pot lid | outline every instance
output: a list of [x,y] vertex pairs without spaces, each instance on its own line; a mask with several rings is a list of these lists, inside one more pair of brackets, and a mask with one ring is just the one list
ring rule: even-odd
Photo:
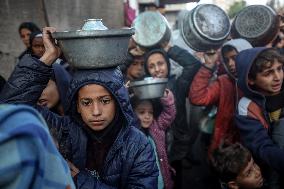
[[108,28],[102,23],[102,19],[88,19],[86,20],[85,21],[85,22],[82,28],[82,30],[107,30]]

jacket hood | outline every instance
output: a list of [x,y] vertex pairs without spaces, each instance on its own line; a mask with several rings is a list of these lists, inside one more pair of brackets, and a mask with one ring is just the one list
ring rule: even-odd
[[236,67],[238,74],[237,84],[243,92],[245,96],[254,101],[259,105],[263,107],[265,102],[265,99],[263,95],[252,89],[248,86],[248,77],[249,71],[253,63],[258,55],[262,52],[268,48],[262,47],[256,47],[258,48],[253,48],[245,50],[244,50],[237,55],[236,60]]
[[67,107],[67,101],[66,103],[67,98],[66,97],[70,82],[71,82],[71,76],[67,70],[61,65],[56,63],[52,65],[53,70],[52,81],[53,79],[56,83],[59,93],[60,97],[60,101],[63,107],[64,111],[66,111]]
[[235,76],[232,75],[227,67],[227,66],[224,61],[223,50],[224,47],[226,46],[230,46],[234,48],[237,52],[238,53],[239,53],[244,50],[248,49],[253,48],[252,46],[247,40],[243,39],[239,38],[241,39],[233,39],[224,43],[222,47],[221,54],[222,61],[221,61],[226,71],[226,72],[231,78],[236,79]]
[[146,76],[150,76],[152,74],[150,74],[148,69],[147,68],[147,62],[149,58],[152,54],[157,53],[161,54],[165,59],[167,63],[168,73],[168,77],[169,79],[171,68],[171,66],[169,58],[166,52],[162,49],[154,49],[150,51],[145,55],[145,59],[144,68]]
[[86,85],[91,84],[97,84],[102,86],[106,88],[114,97],[128,125],[134,124],[133,119],[134,114],[130,104],[128,92],[124,85],[124,79],[119,67],[114,67],[110,68],[98,69],[91,70],[93,69],[87,70],[77,70],[74,74],[73,78],[70,84],[67,96],[68,102],[68,114],[74,119],[79,122],[82,122],[81,116],[77,111],[77,94],[80,88]]

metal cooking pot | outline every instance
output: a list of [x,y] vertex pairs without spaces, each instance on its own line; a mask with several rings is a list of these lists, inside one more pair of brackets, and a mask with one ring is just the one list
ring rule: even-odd
[[223,10],[217,6],[212,4],[201,4],[184,14],[183,19],[179,22],[181,22],[181,35],[188,46],[193,49],[201,52],[220,48],[227,38],[230,33],[230,23],[229,18]]
[[148,78],[143,79],[145,80],[131,82],[130,85],[130,89],[132,89],[134,93],[134,95],[138,97],[140,99],[150,99],[159,98],[163,96],[168,80],[167,78],[154,78],[150,77]]
[[121,64],[125,62],[127,56],[127,52],[128,44],[130,38],[134,33],[134,29],[108,29],[102,24],[101,19],[90,19],[92,20],[87,20],[82,29],[83,30],[60,32],[56,32],[51,35],[58,41],[60,47],[69,63],[73,66],[80,69],[85,69],[102,68],[116,66]]
[[133,26],[135,30],[135,34],[133,37],[134,41],[140,46],[144,48],[150,49],[153,48],[158,47],[163,43],[168,43],[171,37],[171,32],[166,19],[163,15],[158,12],[148,11],[146,11],[137,16],[133,23]]
[[279,19],[275,11],[268,6],[262,5],[253,5],[246,7],[237,14],[232,24],[232,29],[231,34],[232,38],[243,38],[250,42],[254,47],[259,46],[264,46],[273,40],[276,35],[277,35],[279,27]]

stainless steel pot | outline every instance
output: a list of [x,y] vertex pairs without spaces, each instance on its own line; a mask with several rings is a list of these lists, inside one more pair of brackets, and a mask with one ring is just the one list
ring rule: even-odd
[[133,23],[133,26],[135,30],[135,33],[133,37],[134,41],[140,46],[144,48],[150,49],[153,48],[158,47],[163,43],[168,43],[171,37],[171,32],[167,21],[165,17],[158,12],[148,11],[146,11],[137,16]]
[[131,82],[130,85],[130,89],[132,89],[134,93],[134,95],[138,97],[140,99],[150,99],[159,98],[163,96],[168,80],[167,78],[154,78],[150,77],[148,78],[143,79],[145,80]]
[[223,10],[217,6],[212,4],[201,4],[184,14],[183,19],[179,22],[181,22],[181,34],[184,40],[189,47],[197,51],[207,51],[212,49],[216,49],[220,48],[227,38],[230,33],[230,23],[229,18]]
[[[102,22],[99,20],[91,20],[92,23],[84,23],[83,30],[60,32],[56,32],[51,35],[58,41],[60,47],[69,63],[73,66],[80,69],[85,69],[102,68],[116,66],[121,64],[125,62],[127,56],[127,52],[128,44],[130,38],[134,33],[134,29],[103,29],[101,23],[97,24],[94,22]],[[90,22],[90,20],[86,21]]]
[[243,38],[250,42],[254,47],[259,46],[264,46],[273,40],[276,36],[278,32],[279,26],[279,19],[275,11],[268,6],[262,5],[253,5],[246,7],[237,14],[232,24],[232,29],[231,34],[233,38]]

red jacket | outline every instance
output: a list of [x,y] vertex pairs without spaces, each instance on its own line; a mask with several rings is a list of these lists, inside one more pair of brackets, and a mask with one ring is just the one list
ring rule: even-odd
[[[218,109],[215,121],[214,131],[210,147],[210,151],[216,149],[223,140],[230,142],[234,142],[239,141],[239,136],[238,131],[234,123],[234,116],[236,108],[236,100],[237,96],[235,82],[226,74],[219,76],[215,81],[209,82],[213,75],[212,71],[202,66],[195,76],[190,88],[189,97],[192,104],[206,106],[211,105],[215,105]],[[240,91],[237,92],[240,94]]]

